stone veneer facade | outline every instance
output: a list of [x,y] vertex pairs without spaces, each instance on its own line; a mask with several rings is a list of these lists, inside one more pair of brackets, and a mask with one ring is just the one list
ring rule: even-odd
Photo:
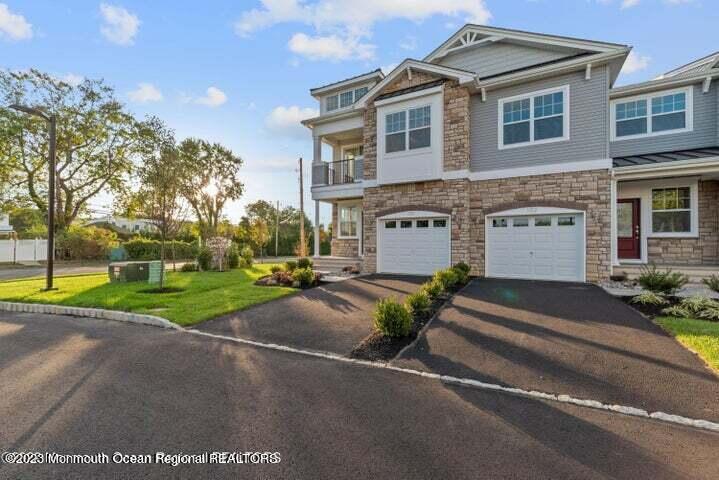
[[659,265],[700,265],[704,264],[713,265],[719,264],[719,181],[701,181],[698,188],[699,234],[698,238],[648,238],[648,260]]
[[338,212],[338,207],[337,203],[332,203],[332,229],[331,250],[331,255],[339,257],[350,257],[354,258],[359,256],[359,239],[341,239],[336,237],[339,233]]

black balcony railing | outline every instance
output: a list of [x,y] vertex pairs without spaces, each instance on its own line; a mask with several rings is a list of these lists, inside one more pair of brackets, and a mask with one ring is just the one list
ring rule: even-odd
[[313,170],[313,185],[335,185],[353,183],[361,181],[363,176],[363,157],[342,160],[324,163],[321,165],[316,165]]

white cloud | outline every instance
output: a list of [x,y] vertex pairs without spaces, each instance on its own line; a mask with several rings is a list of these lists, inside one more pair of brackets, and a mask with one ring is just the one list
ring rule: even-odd
[[81,84],[85,79],[83,76],[71,73],[69,73],[59,78],[62,81],[72,86],[77,86]]
[[272,110],[265,120],[265,124],[268,130],[273,133],[284,136],[299,139],[308,139],[309,132],[300,122],[305,119],[315,117],[319,115],[319,111],[312,108],[301,108],[297,106],[292,106],[288,107],[282,106],[278,106]]
[[632,51],[628,56],[622,68],[621,72],[625,74],[632,74],[643,70],[647,68],[651,60],[651,57],[639,55]]
[[213,107],[217,107],[227,102],[227,95],[223,91],[216,87],[210,86],[206,91],[206,95],[204,97],[200,97],[194,100],[197,104]]
[[137,89],[128,93],[128,97],[129,97],[131,101],[138,103],[159,102],[164,98],[160,90],[151,83],[139,83]]
[[106,39],[115,44],[125,46],[134,44],[134,38],[138,31],[140,23],[139,17],[122,7],[102,3],[100,6],[100,11],[104,22],[101,28],[101,32]]
[[419,22],[435,15],[443,15],[474,23],[485,24],[491,19],[491,14],[483,0],[320,0],[310,3],[300,0],[261,0],[262,7],[244,12],[234,25],[235,31],[239,36],[246,37],[259,30],[281,23],[301,23],[313,26],[315,30],[315,36],[298,33],[293,36],[288,45],[295,53],[302,54],[314,59],[348,60],[373,58],[375,46],[362,40],[371,37],[375,22],[402,19]]
[[22,15],[11,12],[6,4],[0,2],[0,37],[6,37],[11,40],[23,40],[32,38],[33,35],[32,26]]
[[311,37],[303,33],[295,33],[288,43],[288,47],[292,52],[303,56],[313,60],[334,60],[361,59],[366,60],[373,59],[376,46],[371,44],[361,42],[357,39],[340,38],[336,35]]
[[619,8],[623,9],[627,9],[636,6],[640,3],[640,0],[622,0],[621,7]]

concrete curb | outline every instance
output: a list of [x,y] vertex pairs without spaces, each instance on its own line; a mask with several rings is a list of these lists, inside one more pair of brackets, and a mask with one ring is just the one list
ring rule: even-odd
[[282,345],[265,343],[241,338],[193,330],[182,330],[189,334],[227,341],[271,350],[280,351],[372,368],[384,369],[434,380],[451,385],[504,393],[536,400],[551,401],[612,412],[630,416],[656,420],[668,423],[692,427],[719,433],[719,423],[701,419],[694,419],[662,412],[649,412],[643,409],[628,406],[607,404],[594,400],[581,399],[562,394],[556,394],[504,386],[467,378],[462,378],[394,366],[388,363],[353,359],[332,353],[300,349]]
[[101,309],[44,304],[19,303],[0,301],[0,311],[60,315],[94,318],[147,325],[157,327],[171,329],[183,330],[182,328],[166,319],[157,316]]

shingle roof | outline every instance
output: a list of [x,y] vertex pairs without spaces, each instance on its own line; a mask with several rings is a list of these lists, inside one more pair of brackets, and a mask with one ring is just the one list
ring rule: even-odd
[[613,167],[621,167],[652,164],[657,164],[685,160],[698,159],[719,156],[719,146],[698,149],[684,150],[638,155],[613,158]]
[[318,87],[312,88],[310,91],[312,92],[339,84],[359,78],[372,74],[377,73],[381,73],[381,69],[377,67],[377,69],[367,72],[351,77],[341,80],[333,82],[329,84]]
[[533,64],[528,66],[506,71],[480,78],[479,80],[483,81],[494,78],[508,75],[520,72],[563,62],[579,58],[586,56],[595,55],[595,52],[583,52],[581,53],[564,57],[544,62]]
[[410,87],[377,96],[374,100],[381,100],[398,96],[434,87],[443,84],[447,79],[439,79],[433,81]]

